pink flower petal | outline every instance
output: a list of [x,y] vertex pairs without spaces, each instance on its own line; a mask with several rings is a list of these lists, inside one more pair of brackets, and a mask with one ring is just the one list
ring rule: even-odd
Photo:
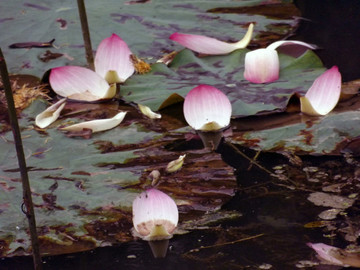
[[271,44],[266,48],[271,49],[277,49],[277,51],[282,53],[285,54],[290,55],[294,57],[298,57],[300,56],[309,49],[313,50],[318,48],[314,45],[310,44],[300,41],[290,40],[283,40],[281,41],[277,41]]
[[52,68],[49,79],[51,87],[57,94],[61,96],[84,101],[96,101],[96,100],[112,98],[116,93],[116,87],[110,85],[99,75],[93,71],[82,67],[74,66],[61,66],[63,67]]
[[217,39],[205,36],[179,33],[175,33],[170,36],[170,39],[177,42],[187,48],[199,53],[211,55],[218,55],[227,54],[237,49],[245,48],[250,42],[253,30],[253,24],[250,24],[248,30],[243,39],[238,42],[234,43],[229,43],[218,40]]
[[131,52],[129,48],[125,42],[116,34],[112,34],[112,36],[102,40],[97,49],[95,60],[95,71],[108,81],[110,83],[119,83],[123,82],[133,74],[135,70],[132,62],[130,58]]
[[199,85],[191,90],[187,95],[184,102],[183,109],[184,115],[186,120],[190,126],[196,130],[208,131],[213,130],[218,130],[226,127],[230,124],[230,120],[232,111],[232,107],[230,102],[226,95],[219,90],[214,87],[207,85]]
[[178,209],[176,204],[173,199],[166,194],[154,188],[152,188],[140,194],[133,202],[132,208],[133,212],[133,224],[136,231],[144,240],[157,240],[170,238],[176,227],[178,222]]
[[276,50],[265,48],[267,49],[262,48],[246,53],[245,58],[245,63],[244,78],[249,81],[253,83],[267,83],[275,81],[279,78],[279,73],[280,67],[278,54]]
[[336,265],[340,265],[344,266],[344,263],[333,256],[337,254],[337,251],[339,251],[339,248],[338,248],[321,243],[307,243],[307,245],[316,251],[320,258],[332,264]]
[[[316,79],[313,84],[307,92],[305,96],[311,105],[313,109],[317,115],[325,115],[332,111],[337,104],[339,100],[341,92],[341,75],[338,70],[337,66],[333,66],[333,67],[325,72]],[[314,114],[307,111],[302,107],[302,112],[310,114]]]

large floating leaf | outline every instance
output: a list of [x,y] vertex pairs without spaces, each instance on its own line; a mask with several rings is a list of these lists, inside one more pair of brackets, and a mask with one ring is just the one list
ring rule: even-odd
[[[169,36],[175,32],[184,32],[207,35],[227,41],[234,41],[241,38],[246,31],[242,26],[253,21],[257,22],[255,33],[273,31],[280,23],[283,27],[277,31],[285,35],[283,25],[294,25],[294,21],[289,19],[270,19],[262,16],[231,14],[208,13],[207,10],[222,7],[252,6],[262,2],[258,0],[249,1],[245,3],[237,1],[193,1],[186,3],[182,1],[148,1],[142,4],[131,4],[131,1],[121,0],[111,0],[104,2],[93,0],[88,0],[86,4],[88,19],[94,51],[101,40],[115,33],[121,36],[127,43],[132,51],[142,57],[152,57],[159,58],[165,53],[182,47],[169,40]],[[1,38],[0,43],[12,73],[29,73],[40,77],[47,70],[53,67],[65,65],[86,65],[82,36],[76,1],[69,0],[59,1],[43,0],[39,1],[31,0],[27,1],[15,0],[0,3],[0,30]],[[46,42],[54,38],[57,48],[9,49],[10,44],[21,42]],[[274,23],[274,27],[268,26]]]
[[152,72],[144,75],[136,75],[130,78],[121,89],[121,93],[124,99],[149,106],[154,110],[161,109],[165,104],[168,105],[179,100],[179,96],[184,97],[191,89],[200,84],[207,84],[212,85],[226,93],[232,103],[234,116],[243,116],[252,115],[261,111],[284,110],[291,95],[297,92],[303,94],[307,91],[317,76],[319,76],[324,70],[323,66],[319,58],[310,50],[299,58],[294,58],[286,55],[280,54],[281,71],[279,80],[273,83],[265,84],[254,84],[249,82],[243,78],[244,66],[244,59],[247,49],[237,51],[225,56],[209,56],[201,58],[197,57],[194,53],[188,50],[184,50],[177,55],[168,68],[162,64],[157,64],[153,65]]
[[[328,115],[321,117],[311,117],[304,115],[285,115],[281,118],[270,120],[275,117],[271,117],[260,120],[253,119],[252,126],[265,127],[267,121],[270,128],[257,131],[253,131],[235,132],[231,139],[232,143],[245,145],[259,150],[272,151],[287,152],[299,154],[312,154],[317,155],[330,154],[337,155],[341,153],[351,141],[359,136],[360,130],[357,123],[360,116],[360,112],[358,110],[359,104],[358,99],[349,101],[344,104],[339,104],[338,108]],[[350,150],[359,153],[358,147],[354,146]],[[277,127],[271,127],[271,123],[277,123]],[[239,123],[238,127],[242,126]]]
[[[231,167],[226,165],[218,154],[201,151],[187,152],[185,163],[181,170],[172,174],[166,174],[164,170],[169,162],[177,158],[181,153],[166,150],[165,146],[172,141],[183,137],[182,133],[166,136],[146,128],[141,122],[141,116],[133,110],[127,114],[137,117],[138,123],[128,120],[112,130],[95,134],[89,139],[78,137],[68,138],[59,130],[52,128],[47,129],[45,134],[34,129],[34,116],[43,109],[45,104],[35,101],[24,113],[25,117],[21,121],[23,142],[33,195],[37,223],[42,251],[49,254],[72,252],[92,248],[105,243],[109,244],[120,241],[127,241],[131,239],[131,204],[136,195],[150,183],[147,177],[152,170],[159,170],[162,174],[158,188],[164,190],[176,200],[183,215],[182,220],[186,220],[186,214],[196,211],[204,212],[216,210],[235,193],[236,183]],[[0,143],[0,242],[2,247],[0,256],[28,254],[30,245],[27,230],[27,220],[21,210],[22,198],[22,189],[15,149],[11,131],[3,134]],[[83,108],[95,108],[99,105],[75,104],[69,106],[64,110],[79,111]],[[101,114],[113,113],[117,106],[113,104],[102,104]],[[53,127],[79,119],[63,119],[53,123]],[[103,233],[112,229],[112,233]],[[85,115],[89,113],[86,109]]]

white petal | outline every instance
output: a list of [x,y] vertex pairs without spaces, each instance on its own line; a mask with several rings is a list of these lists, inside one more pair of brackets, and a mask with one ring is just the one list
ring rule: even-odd
[[113,128],[119,125],[123,120],[126,114],[126,112],[120,112],[112,118],[106,119],[93,120],[84,122],[61,128],[61,130],[68,131],[81,131],[84,129],[91,129],[93,133],[108,130]]
[[262,48],[246,53],[245,58],[245,63],[244,78],[249,81],[255,83],[267,83],[275,81],[279,78],[279,73],[280,67],[278,54],[276,50],[266,48],[266,49]]
[[103,99],[109,99],[114,97],[116,93],[116,85],[114,84],[110,86],[106,81],[106,80],[92,70],[81,67],[75,66],[61,66],[63,67],[52,68],[49,79],[51,86],[56,93],[61,96],[76,100],[87,101],[95,101]]
[[145,240],[154,240],[167,239],[171,237],[177,225],[179,216],[177,206],[173,199],[163,192],[153,188],[140,194],[133,202],[132,211],[133,209],[133,223],[135,231]]
[[302,112],[311,115],[325,115],[332,111],[337,104],[340,98],[341,90],[341,75],[336,66],[334,66],[325,72],[316,79],[310,88],[307,92],[305,96],[300,99]]
[[43,128],[47,127],[48,126],[52,123],[57,120],[60,114],[66,103],[66,98],[62,98],[64,99],[61,99],[57,102],[49,107],[44,111],[36,116],[35,121],[35,123],[38,127]]
[[180,155],[179,158],[168,163],[167,168],[166,166],[166,171],[170,173],[175,172],[181,169],[182,166],[184,162],[184,158],[186,157],[186,154],[182,155]]
[[230,124],[230,120],[232,111],[232,107],[230,102],[226,95],[219,90],[214,87],[207,85],[199,85],[190,91],[185,98],[183,109],[184,115],[186,120],[190,126],[196,130],[209,131],[213,131],[221,129],[226,127]]
[[161,114],[156,113],[152,111],[149,107],[144,105],[138,104],[138,106],[142,114],[143,114],[151,119],[159,119],[161,118]]

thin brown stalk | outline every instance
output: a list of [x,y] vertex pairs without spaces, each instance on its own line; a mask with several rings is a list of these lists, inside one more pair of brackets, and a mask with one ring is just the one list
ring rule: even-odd
[[84,2],[84,0],[77,0],[79,14],[81,25],[84,42],[86,57],[88,65],[90,69],[94,70],[94,60],[92,48],[91,43],[90,35],[87,17],[86,10]]
[[0,49],[0,71],[3,85],[5,92],[9,116],[13,134],[18,160],[21,175],[23,192],[23,205],[26,207],[23,210],[27,217],[29,226],[32,247],[33,261],[35,270],[42,270],[42,265],[39,244],[36,228],[36,223],[34,210],[32,201],[30,185],[27,170],[20,130],[18,123],[14,101],[9,77],[7,67],[1,48]]

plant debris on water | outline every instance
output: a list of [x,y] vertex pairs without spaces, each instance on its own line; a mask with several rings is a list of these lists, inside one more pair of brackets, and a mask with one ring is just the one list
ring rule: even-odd
[[[96,72],[85,68],[83,44],[76,6],[72,1],[53,2],[45,0],[38,3],[13,1],[3,5],[0,21],[2,38],[0,42],[11,74],[10,79],[19,121],[35,210],[41,252],[49,269],[55,269],[62,262],[74,270],[94,264],[93,269],[114,269],[119,266],[139,268],[145,263],[156,269],[162,266],[152,256],[148,247],[133,234],[133,200],[147,201],[147,194],[175,202],[179,216],[167,238],[171,237],[165,263],[184,265],[184,269],[212,268],[217,269],[338,269],[343,266],[359,267],[360,204],[359,113],[358,80],[342,82],[340,95],[340,74],[335,86],[328,77],[339,69],[324,64],[317,55],[316,44],[306,45],[307,51],[299,54],[279,49],[298,42],[286,42],[276,49],[271,44],[292,35],[298,26],[300,13],[293,3],[253,1],[195,1],[189,4],[178,1],[110,1],[114,9],[97,1],[87,1],[87,11],[92,33],[92,40],[98,56]],[[0,83],[0,268],[10,269],[29,264],[26,258],[32,251],[26,219],[21,207],[23,202],[21,181],[2,82]],[[275,61],[274,75],[266,83],[257,80],[267,70],[253,69],[258,60],[268,56],[269,47],[273,56],[266,61]],[[236,48],[224,53],[221,46],[238,41],[254,26],[252,38],[247,48]],[[204,148],[204,127],[219,134],[219,144]],[[170,219],[150,219],[142,222],[157,222],[166,229]],[[126,64],[115,66],[111,58],[126,57]],[[329,103],[324,89],[333,89],[334,99]],[[33,30],[31,39],[22,35],[24,26]],[[192,41],[215,43],[215,49]],[[178,43],[169,38],[173,33],[188,33],[174,38]],[[303,109],[304,98],[308,99],[311,108]],[[167,216],[160,199],[155,204]],[[253,58],[246,56],[256,51],[260,54]],[[197,97],[201,91],[206,100]],[[311,88],[313,97],[306,95]],[[102,259],[112,255],[113,260]]]

